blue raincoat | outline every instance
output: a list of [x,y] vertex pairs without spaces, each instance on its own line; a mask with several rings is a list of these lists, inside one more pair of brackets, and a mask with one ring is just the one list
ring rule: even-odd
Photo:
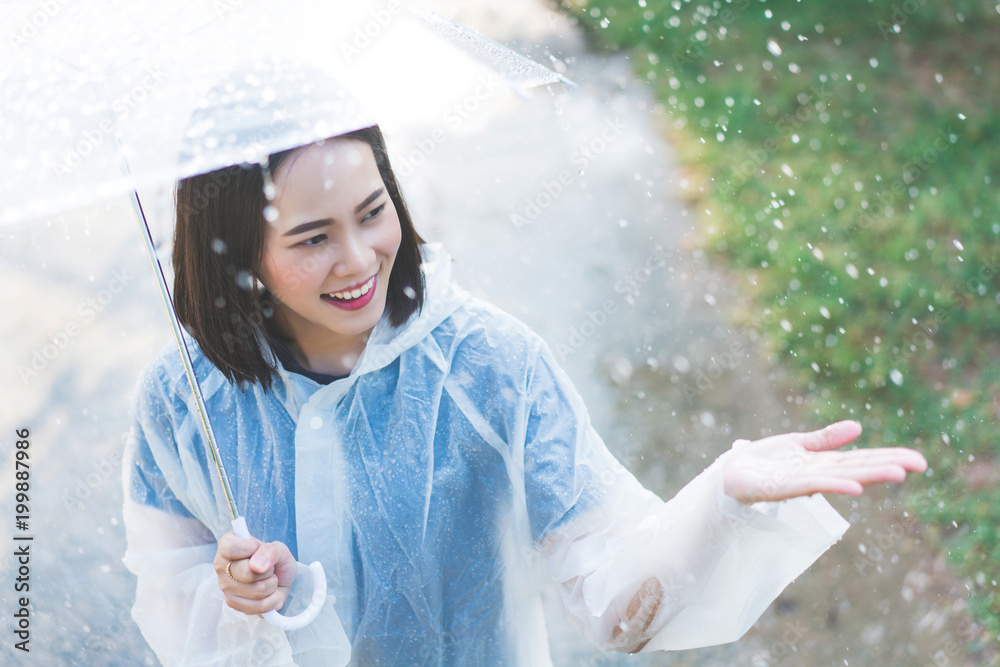
[[[133,616],[163,664],[194,665],[550,665],[541,594],[548,590],[583,634],[598,645],[621,650],[695,647],[738,639],[780,591],[843,533],[847,524],[819,497],[747,507],[722,494],[720,459],[666,504],[641,487],[615,460],[590,425],[585,407],[545,344],[519,321],[459,290],[450,280],[450,258],[437,246],[423,246],[427,297],[423,310],[398,329],[381,319],[353,373],[326,386],[280,367],[271,390],[231,385],[191,342],[191,352],[236,501],[254,537],[285,542],[300,563],[322,561],[328,578],[328,600],[318,619],[308,627],[287,633],[226,606],[212,564],[219,537],[231,530],[229,511],[207,452],[176,348],[162,353],[145,372],[134,398],[135,425],[124,468],[127,551],[124,562],[139,578]],[[665,592],[658,609],[625,610],[650,579]],[[308,576],[299,576],[282,613],[295,613],[308,598]]]

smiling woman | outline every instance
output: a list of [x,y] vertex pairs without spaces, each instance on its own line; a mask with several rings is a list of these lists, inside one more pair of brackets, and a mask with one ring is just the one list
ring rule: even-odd
[[[200,342],[207,357],[233,381],[270,383],[274,367],[265,360],[267,350],[258,334],[294,348],[295,355],[310,368],[303,343],[319,369],[346,376],[364,347],[363,334],[368,333],[385,310],[394,326],[403,323],[423,303],[423,279],[419,268],[421,239],[416,232],[389,164],[383,137],[377,126],[349,133],[325,143],[272,154],[267,168],[235,166],[179,182],[177,193],[177,218],[173,261],[176,271],[175,302],[179,318]],[[338,291],[360,289],[374,277],[373,307],[355,297],[351,300],[324,298]],[[343,335],[308,337],[313,324],[324,332]],[[348,329],[338,332],[335,317],[339,310],[344,324]],[[357,261],[371,264],[358,269]]]
[[307,369],[332,375],[347,375],[359,359],[370,333],[385,309],[386,291],[401,238],[400,221],[380,175],[370,146],[362,141],[340,138],[297,151],[278,166],[273,178],[276,194],[265,214],[269,218],[259,279],[275,298],[276,325],[289,335],[289,346]]
[[[861,434],[855,422],[840,422],[820,431],[739,442],[666,504],[644,488],[615,460],[592,427],[584,404],[545,343],[519,321],[453,285],[448,254],[417,236],[394,178],[377,127],[271,155],[264,166],[236,167],[184,180],[178,185],[175,290],[179,316],[198,342],[189,346],[233,496],[255,538],[240,538],[230,530],[226,494],[213,470],[178,350],[166,350],[149,366],[135,395],[135,432],[125,457],[126,564],[139,578],[133,617],[164,664],[437,665],[549,665],[542,592],[556,596],[570,620],[597,646],[627,652],[689,648],[737,640],[785,586],[837,540],[847,525],[817,492],[859,494],[866,483],[901,480],[927,463],[907,448],[834,451]],[[320,561],[330,593],[312,625],[284,633],[255,615],[277,608],[294,611],[309,597],[299,589],[301,562]]]

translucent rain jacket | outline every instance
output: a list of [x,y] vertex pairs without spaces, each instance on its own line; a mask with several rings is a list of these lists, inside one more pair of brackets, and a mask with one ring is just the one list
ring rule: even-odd
[[[582,401],[544,343],[519,321],[457,289],[450,280],[450,258],[437,246],[423,246],[427,299],[421,312],[398,329],[381,319],[353,373],[326,386],[280,369],[269,392],[254,384],[243,391],[226,380],[192,342],[191,353],[238,506],[255,538],[284,541],[300,564],[321,560],[328,578],[328,600],[318,619],[303,630],[285,632],[226,606],[212,564],[219,538],[231,529],[229,512],[207,452],[176,348],[162,353],[144,373],[133,401],[135,423],[124,466],[127,566],[138,578],[133,616],[154,652],[167,665],[551,665],[541,601],[549,590],[584,636],[599,646],[621,650],[685,649],[738,640],[783,588],[838,539],[848,525],[820,496],[746,507],[722,493],[721,457],[666,504],[645,489],[612,457],[591,425]],[[303,564],[282,613],[295,613],[309,600],[309,574]],[[662,591],[662,604],[628,605],[652,585]]]

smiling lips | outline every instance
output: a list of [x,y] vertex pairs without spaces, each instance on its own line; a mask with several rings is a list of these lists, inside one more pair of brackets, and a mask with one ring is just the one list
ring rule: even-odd
[[377,280],[377,274],[375,274],[363,284],[350,290],[325,294],[320,295],[324,301],[343,309],[350,310],[356,310],[361,308],[368,304],[374,296]]

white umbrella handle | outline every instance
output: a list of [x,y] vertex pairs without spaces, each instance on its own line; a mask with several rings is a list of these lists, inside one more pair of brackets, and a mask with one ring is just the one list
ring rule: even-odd
[[[263,617],[272,625],[284,631],[295,630],[305,627],[315,619],[321,610],[326,600],[327,594],[327,584],[324,570],[322,565],[318,560],[308,566],[313,579],[313,590],[312,597],[306,609],[295,616],[284,616],[273,610],[264,613]],[[243,539],[251,538],[244,517],[240,516],[232,520],[232,526],[236,536]]]

